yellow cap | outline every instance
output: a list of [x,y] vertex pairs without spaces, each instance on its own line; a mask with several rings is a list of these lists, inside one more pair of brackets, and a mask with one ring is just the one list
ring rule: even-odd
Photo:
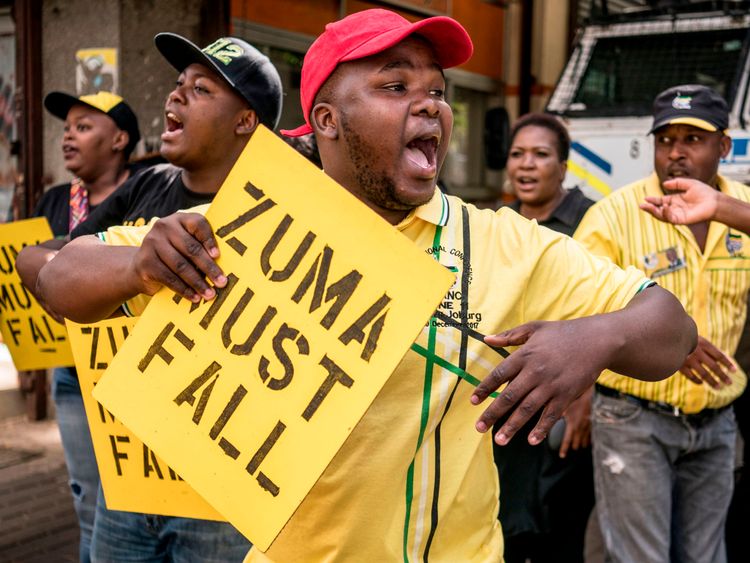
[[101,91],[96,94],[80,96],[78,99],[83,102],[105,113],[107,113],[115,106],[123,101],[123,98],[110,92]]

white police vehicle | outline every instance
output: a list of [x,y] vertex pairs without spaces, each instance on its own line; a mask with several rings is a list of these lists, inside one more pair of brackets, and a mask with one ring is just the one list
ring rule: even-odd
[[[730,135],[733,141],[732,150],[719,169],[723,175],[750,184],[750,2],[683,2],[660,2],[679,6],[618,15],[583,27],[572,54],[548,103],[546,110],[562,117],[569,127],[572,143],[566,186],[580,186],[591,198],[598,199],[614,190],[649,174],[653,169],[653,137],[647,134],[651,125],[651,108],[654,97],[664,89],[681,84],[696,83],[712,87],[726,99],[730,108]],[[708,7],[714,11],[700,11]]]

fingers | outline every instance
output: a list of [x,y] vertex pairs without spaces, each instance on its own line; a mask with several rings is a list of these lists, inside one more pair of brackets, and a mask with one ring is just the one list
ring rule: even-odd
[[708,342],[704,339],[700,339],[699,345],[693,353],[689,356],[680,371],[691,381],[700,385],[704,382],[715,388],[720,388],[719,382],[714,378],[713,374],[708,371],[704,364],[711,359],[705,352],[705,347]]
[[[475,388],[471,398],[471,403],[477,405],[481,403],[492,393],[502,385],[515,377],[520,371],[522,364],[518,355],[514,353],[507,357],[497,366]],[[516,386],[510,389],[506,388],[502,394],[506,394],[505,400],[510,401],[515,398]],[[495,423],[493,419],[484,429],[477,428],[480,432],[484,432]],[[491,337],[486,337],[485,340],[489,339]]]
[[[639,204],[640,209],[648,213],[658,219],[664,221],[663,211],[663,207],[661,207],[661,204],[655,204],[647,201]],[[656,199],[655,197],[651,199]]]
[[703,380],[692,372],[692,368],[684,367],[679,370],[681,374],[682,374],[692,382],[700,386],[703,382]]
[[[477,385],[471,398],[472,404],[478,405],[502,385],[516,377],[524,365],[523,351],[518,350],[505,359],[485,378]],[[499,418],[509,412],[530,390],[530,386],[522,381],[512,381],[500,394],[483,412],[476,424],[476,429],[480,432],[485,432],[492,427]],[[538,323],[528,323],[495,335],[486,336],[484,341],[491,345],[500,347],[511,346],[517,346],[525,343],[538,327]],[[539,407],[529,412],[530,405],[527,401],[519,405],[511,417],[503,426],[499,435],[503,436],[500,442],[503,446]],[[522,421],[518,426],[519,416]]]
[[696,375],[715,389],[717,389],[722,386],[716,378],[715,378],[713,373],[706,369],[706,366],[702,363],[696,363],[692,368],[694,374]]
[[665,197],[659,196],[646,196],[644,199],[645,203],[647,203],[658,207],[659,206],[663,205],[665,203],[666,195]]
[[543,413],[527,440],[534,446],[543,440],[554,423],[571,401],[591,386],[602,367],[595,356],[581,358],[582,365],[573,366],[569,360],[570,351],[579,345],[588,325],[579,320],[575,321],[545,322],[535,321],[492,336],[485,337],[485,342],[498,347],[519,346],[476,387],[470,401],[476,405],[485,400],[490,393],[505,383],[509,382],[496,399],[491,402],[480,415],[475,425],[479,432],[486,432],[500,417],[509,416],[495,435],[495,443],[504,446],[533,415],[543,409]]
[[176,236],[173,240],[177,249],[187,258],[218,287],[223,287],[227,281],[220,267],[216,264],[215,260],[220,254],[211,228],[207,220],[199,214],[183,213],[178,215],[184,231],[177,229]]
[[221,269],[215,262],[219,252],[212,230],[205,218],[197,214],[179,213],[156,222],[152,230],[146,237],[137,257],[137,266],[151,293],[155,292],[159,285],[163,285],[192,301],[197,302],[202,298],[208,300],[215,296],[215,291],[207,282],[206,277],[217,287],[225,287],[227,280]]
[[559,451],[560,458],[565,458],[570,450],[576,451],[586,447],[590,444],[590,438],[591,424],[588,415],[581,417],[571,416],[570,412],[573,405],[572,404],[564,414],[566,424],[564,436]]
[[559,457],[564,459],[567,455],[569,449],[572,445],[574,450],[578,448],[574,444],[574,432],[573,425],[569,424],[566,424],[564,435],[559,449]]
[[580,429],[576,428],[572,431],[571,450],[575,451],[581,448],[582,438],[582,433]]
[[[684,367],[679,371],[693,382],[699,385],[706,383],[714,389],[720,389],[724,385],[729,385],[733,382],[731,380],[723,371],[721,376],[716,376],[717,372],[706,368],[703,364],[698,363],[688,367]],[[728,383],[724,378],[728,378]]]
[[723,385],[732,385],[732,380],[726,370],[728,369],[724,363],[717,361],[712,358],[707,358],[702,364],[710,371],[712,378],[716,383],[715,388],[719,388]]
[[680,371],[685,376],[691,381],[699,385],[704,382],[716,389],[724,385],[732,385],[732,379],[728,372],[736,371],[736,367],[730,358],[705,338],[699,337],[698,345],[696,349],[688,358]]
[[590,425],[589,425],[585,434],[581,442],[581,448],[587,448],[591,446],[591,430]]
[[484,339],[487,344],[497,347],[518,346],[525,344],[532,335],[544,324],[540,322],[531,322],[511,329],[507,330],[495,335],[487,335]]
[[187,260],[184,254],[170,247],[165,247],[157,250],[158,261],[157,266],[161,266],[163,284],[194,302],[198,302],[201,298],[209,300],[215,297],[215,291],[207,282],[203,274],[192,262]]
[[563,410],[563,406],[561,402],[557,400],[552,400],[544,408],[537,424],[529,435],[528,442],[532,445],[536,445],[543,441],[557,420],[561,417]]
[[185,219],[186,229],[202,246],[208,255],[214,260],[218,258],[220,254],[212,229],[205,217],[201,215],[192,213],[182,213]]
[[[502,446],[506,445],[513,437],[544,405],[546,394],[536,389],[525,395],[521,392],[513,392],[510,385],[485,409],[477,423],[478,431],[483,425],[487,428],[491,428],[492,424],[511,409],[515,407],[511,414],[495,435],[494,439],[497,444]],[[552,426],[560,416],[560,409],[545,409],[541,418],[528,437],[528,442],[532,445],[536,445],[544,440]],[[510,390],[511,394],[505,394]]]
[[727,371],[736,371],[736,367],[730,358],[719,349],[711,344],[710,346],[704,349],[706,356],[703,362],[724,384],[729,385],[733,382]]
[[[492,427],[497,420],[511,409],[525,394],[528,390],[522,389],[521,384],[515,382],[506,387],[490,404],[483,412],[476,424],[476,429],[480,432],[485,432]],[[472,404],[476,405],[482,402],[492,392],[503,383],[517,373],[509,360],[511,356],[493,370],[475,389],[471,399]]]

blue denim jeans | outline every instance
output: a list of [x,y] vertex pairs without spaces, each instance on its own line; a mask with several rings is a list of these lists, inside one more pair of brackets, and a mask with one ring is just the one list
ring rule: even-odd
[[241,563],[251,547],[251,543],[230,524],[223,522],[125,512],[106,509],[103,494],[100,488],[91,551],[93,563],[124,563],[128,562],[153,563]]
[[597,511],[609,562],[637,563],[722,563],[726,561],[724,533],[727,512],[732,495],[735,454],[736,425],[733,411],[730,407],[697,422],[648,409],[625,399],[606,396],[596,392],[593,405],[592,433]]
[[80,531],[80,563],[89,563],[90,559],[89,553],[94,523],[96,500],[99,487],[99,475],[79,383],[75,369],[70,367],[53,369],[52,396],[55,404],[57,420],[61,436],[65,459],[70,479],[69,483],[72,493]]

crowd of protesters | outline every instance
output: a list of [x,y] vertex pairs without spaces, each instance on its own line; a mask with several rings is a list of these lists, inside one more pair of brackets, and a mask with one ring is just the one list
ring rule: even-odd
[[[732,404],[743,394],[747,377],[734,357],[745,323],[750,267],[750,188],[721,176],[717,168],[731,147],[727,103],[706,85],[676,85],[656,95],[653,107],[654,173],[595,203],[578,189],[563,188],[571,140],[561,120],[548,114],[521,115],[511,130],[506,174],[517,201],[496,211],[480,209],[435,189],[453,128],[443,71],[471,58],[472,40],[457,21],[442,16],[411,23],[389,10],[365,10],[329,24],[309,49],[302,68],[301,101],[305,124],[281,133],[298,150],[426,253],[449,243],[461,251],[437,260],[467,282],[455,309],[477,313],[486,344],[466,342],[460,331],[439,333],[446,359],[483,380],[476,387],[420,358],[402,363],[269,549],[263,554],[227,523],[107,510],[73,367],[55,370],[53,393],[81,531],[80,561],[434,561],[581,562],[592,512],[597,519],[608,562],[727,562],[725,528],[735,485],[738,428]],[[71,182],[47,191],[36,211],[49,219],[57,239],[22,251],[16,264],[24,282],[51,315],[91,323],[116,314],[138,314],[125,303],[165,286],[192,300],[213,298],[226,281],[211,252],[212,230],[200,212],[176,213],[211,201],[258,125],[277,128],[283,100],[281,79],[268,58],[240,38],[228,37],[203,49],[178,35],[163,33],[154,38],[157,48],[179,75],[166,101],[161,151],[165,163],[144,169],[127,164],[139,137],[137,119],[123,98],[107,92],[79,97],[54,91],[45,98],[46,109],[66,123],[62,146]],[[494,348],[513,350],[499,363]],[[413,405],[421,405],[422,418],[413,416]]]

